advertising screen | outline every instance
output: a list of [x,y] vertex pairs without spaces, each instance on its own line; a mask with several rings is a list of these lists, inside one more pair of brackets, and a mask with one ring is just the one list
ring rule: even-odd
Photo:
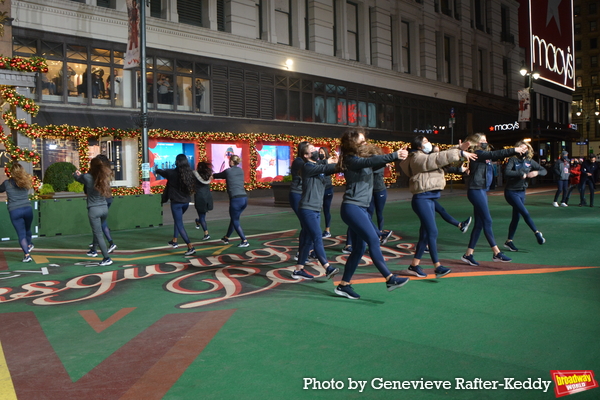
[[288,174],[290,169],[290,149],[289,145],[264,145],[260,146],[257,146],[258,158],[258,162],[257,171],[260,180],[272,180],[273,178],[282,177]]
[[165,178],[157,174],[153,171],[156,169],[171,169],[175,168],[175,160],[178,154],[182,154],[186,155],[192,169],[195,169],[196,165],[195,155],[196,153],[196,146],[194,143],[176,142],[155,142],[153,148],[150,142],[150,167],[152,171],[150,175],[151,185],[166,184]]

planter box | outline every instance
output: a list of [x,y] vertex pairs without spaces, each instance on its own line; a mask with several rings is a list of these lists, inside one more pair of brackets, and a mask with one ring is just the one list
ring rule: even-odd
[[273,191],[274,199],[274,207],[290,207],[289,200],[289,194],[290,190],[291,182],[272,182],[271,185]]
[[[0,240],[4,241],[13,240],[17,240],[17,234],[11,222],[7,206],[6,205],[0,205],[0,221],[3,221],[0,225]],[[39,201],[31,201],[32,206],[33,210],[33,219],[31,228],[33,237],[36,237],[38,234],[39,226],[39,215],[38,211]]]
[[[74,198],[63,198],[40,201],[40,221],[39,236],[45,236],[80,234],[87,234],[91,232],[87,210],[87,199],[79,195]],[[137,195],[133,196],[123,196],[115,197],[109,211],[108,224],[111,230],[118,230],[157,226],[162,225],[162,208],[160,203],[161,195]]]

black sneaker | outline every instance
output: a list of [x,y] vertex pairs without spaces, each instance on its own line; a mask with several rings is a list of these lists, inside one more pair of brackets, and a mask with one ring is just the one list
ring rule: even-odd
[[248,241],[244,241],[240,243],[236,246],[242,248],[249,247],[249,243]]
[[29,244],[31,245],[28,245],[28,250],[29,252],[33,250],[35,247],[33,244]]
[[429,247],[426,247],[424,251],[424,254],[429,254],[430,252]]
[[426,272],[425,274],[424,272],[419,265],[415,266],[412,265],[408,267],[408,270],[415,273],[417,277],[426,278],[427,276]]
[[339,268],[328,266],[326,269],[326,275],[327,279],[332,279],[338,272],[339,274]]
[[99,266],[107,266],[112,264],[114,262],[110,259],[112,258],[104,258],[99,264]]
[[463,234],[466,233],[472,221],[472,219],[470,216],[469,218],[461,223],[459,228],[460,230]]
[[544,244],[546,240],[545,239],[542,235],[542,233],[538,231],[535,234],[537,240],[540,245]]
[[438,278],[446,275],[450,273],[451,271],[451,269],[445,267],[440,265],[441,266],[436,267],[434,271],[435,271],[436,275]]
[[200,228],[201,227],[198,219],[195,219],[195,228],[199,230]]
[[316,255],[315,251],[313,250],[309,252],[308,256],[308,260],[311,261],[318,261],[318,257]]
[[202,240],[205,241],[210,239],[210,235],[209,234],[205,234],[207,235],[204,235]]
[[386,282],[386,286],[388,291],[392,291],[403,286],[404,285],[411,279],[407,278],[402,278],[395,275],[394,275]]
[[293,271],[292,276],[292,278],[300,280],[300,279],[311,280],[315,277],[314,276],[308,273],[303,269],[299,270],[297,270]]
[[346,297],[350,299],[359,299],[360,297],[353,289],[351,285],[347,285],[343,286],[344,285],[338,285],[334,292],[338,295]]
[[508,257],[501,252],[499,252],[499,253],[493,256],[493,261],[496,262],[511,262],[512,260],[512,259]]
[[322,234],[322,238],[330,238],[332,236],[330,232],[328,231],[323,231]]
[[107,253],[111,254],[110,253],[114,252],[115,249],[117,249],[117,245],[113,244],[108,248]]
[[342,249],[342,253],[347,254],[353,253],[352,252],[352,246],[346,246]]
[[184,253],[185,256],[189,256],[195,254],[196,251],[194,247],[190,248]]
[[172,247],[176,249],[177,248],[179,247],[177,242],[171,241],[169,241],[168,244],[172,246]]
[[228,245],[229,243],[229,239],[225,237],[223,237],[219,240],[221,240],[223,244]]
[[512,240],[508,240],[504,243],[504,247],[510,250],[510,251],[517,252],[518,250],[515,245],[514,245]]
[[381,245],[385,245],[391,236],[393,232],[393,231],[389,230],[391,231],[384,232],[384,233],[382,236],[380,241]]
[[27,263],[31,261],[32,261],[32,259],[30,255],[25,255],[22,261],[22,262]]
[[461,258],[462,261],[472,266],[479,266],[479,263],[476,261],[475,260],[473,255],[472,254],[470,255],[464,254]]
[[93,257],[97,257],[98,255],[98,253],[94,250],[90,250],[86,253],[87,255],[88,256]]

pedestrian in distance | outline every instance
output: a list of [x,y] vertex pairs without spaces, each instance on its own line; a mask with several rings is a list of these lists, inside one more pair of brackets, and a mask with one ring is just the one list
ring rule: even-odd
[[387,291],[391,291],[400,287],[408,282],[409,278],[402,278],[391,273],[388,268],[381,252],[379,235],[372,222],[367,210],[373,194],[373,170],[383,166],[398,159],[405,159],[409,153],[404,149],[384,155],[377,155],[377,147],[366,143],[365,133],[360,130],[349,130],[341,136],[341,156],[338,163],[339,170],[343,172],[346,180],[346,188],[340,212],[342,219],[349,228],[349,234],[352,241],[352,250],[345,264],[342,280],[335,290],[335,294],[352,299],[360,298],[351,285],[351,279],[368,245],[371,258],[375,266],[386,280]]
[[518,154],[526,153],[528,149],[526,145],[522,145],[514,148],[495,150],[489,149],[486,135],[482,133],[477,133],[466,137],[465,142],[470,142],[469,152],[477,154],[477,159],[469,161],[469,179],[467,187],[467,197],[472,204],[474,209],[474,226],[471,232],[470,240],[466,251],[460,260],[472,266],[480,266],[474,257],[474,250],[482,231],[483,231],[493,253],[492,261],[497,262],[510,262],[513,260],[500,251],[496,243],[492,227],[492,218],[489,210],[487,194],[493,178],[492,161],[499,160]]
[[108,214],[108,207],[106,199],[111,196],[111,188],[110,184],[112,177],[112,170],[102,160],[98,155],[90,161],[89,173],[81,173],[79,170],[75,171],[74,176],[77,181],[83,184],[87,195],[87,205],[89,222],[93,233],[93,243],[100,248],[103,258],[98,266],[107,266],[113,263],[109,255],[107,246],[104,237],[102,226],[106,221]]
[[322,235],[320,228],[320,217],[322,204],[326,183],[325,176],[328,176],[336,172],[338,158],[335,156],[328,158],[326,164],[319,162],[319,153],[311,143],[307,146],[303,146],[301,155],[304,161],[301,173],[302,175],[302,188],[303,192],[299,205],[299,215],[302,228],[302,231],[306,232],[306,240],[303,246],[299,248],[298,263],[291,275],[295,279],[312,279],[315,277],[304,270],[304,266],[308,259],[308,255],[311,248],[314,250],[316,257],[325,270],[326,277],[330,279],[339,272],[339,269],[331,266],[327,260],[323,244]]
[[225,179],[228,194],[230,202],[229,207],[230,223],[226,235],[220,239],[225,244],[229,244],[229,239],[234,230],[237,232],[241,240],[237,247],[248,247],[249,243],[246,239],[240,223],[240,219],[241,215],[246,208],[248,203],[247,196],[244,186],[244,174],[243,170],[239,165],[242,159],[236,155],[232,155],[229,160],[229,167],[222,172],[213,175],[213,179]]
[[186,154],[180,154],[176,156],[174,169],[157,169],[156,173],[167,179],[167,193],[170,201],[172,214],[174,222],[174,230],[173,239],[167,243],[174,248],[178,248],[178,235],[182,238],[187,245],[187,249],[184,255],[189,256],[195,254],[195,249],[190,240],[184,226],[183,219],[183,215],[187,210],[191,201],[191,196],[195,190],[197,180],[194,175]]
[[425,136],[420,135],[414,138],[411,144],[411,153],[400,165],[404,174],[409,177],[409,189],[413,196],[411,202],[412,209],[418,217],[421,223],[419,233],[419,239],[412,262],[408,269],[417,276],[424,278],[428,276],[419,265],[426,248],[428,248],[430,256],[435,268],[434,272],[438,278],[452,272],[449,268],[442,266],[438,258],[437,247],[438,228],[435,221],[436,201],[439,197],[446,184],[444,167],[463,158],[473,160],[477,158],[476,154],[467,152],[470,146],[469,142],[459,143],[458,147],[443,151],[433,152],[433,146]]
[[596,156],[592,154],[583,163],[581,167],[581,175],[580,206],[584,206],[582,205],[585,204],[585,192],[587,186],[590,190],[590,199],[589,206],[592,207],[594,206],[595,183],[598,178],[598,174],[599,170],[596,161]]
[[28,262],[32,261],[30,253],[33,248],[31,227],[33,219],[33,210],[28,196],[29,192],[32,187],[32,176],[26,172],[22,165],[18,162],[13,162],[10,166],[9,172],[10,177],[0,184],[0,193],[6,192],[8,201],[7,206],[11,222],[15,229],[20,246],[24,254],[22,262]]
[[542,234],[537,228],[534,222],[525,206],[526,190],[528,186],[528,179],[538,176],[545,176],[547,172],[545,168],[532,159],[534,152],[530,144],[523,141],[518,141],[515,146],[519,147],[523,144],[527,146],[527,152],[511,157],[508,161],[505,171],[506,183],[504,192],[504,196],[507,202],[512,208],[512,219],[509,227],[507,240],[503,246],[513,252],[519,251],[513,241],[521,215],[534,234],[539,245],[545,244],[545,239]]
[[[570,173],[569,182],[569,186],[566,198],[564,203],[568,205],[572,191],[577,187],[578,190],[581,197],[581,188],[580,184],[581,180],[581,166],[582,162],[580,162],[577,158],[573,158],[571,161]],[[586,205],[584,197],[584,203],[582,204],[580,199],[580,205]]]
[[557,178],[557,183],[558,187],[556,192],[554,198],[552,205],[555,207],[559,207],[558,199],[560,194],[562,193],[562,198],[560,206],[564,207],[568,206],[566,202],[567,193],[569,184],[570,170],[570,162],[567,151],[562,151],[561,156],[555,163],[554,166],[553,171]]
[[197,163],[197,168],[193,172],[196,179],[196,184],[194,198],[194,205],[199,218],[195,218],[196,229],[202,228],[204,232],[203,241],[209,240],[210,237],[206,221],[206,216],[207,212],[213,210],[213,198],[210,189],[210,185],[213,172],[211,163],[203,161]]

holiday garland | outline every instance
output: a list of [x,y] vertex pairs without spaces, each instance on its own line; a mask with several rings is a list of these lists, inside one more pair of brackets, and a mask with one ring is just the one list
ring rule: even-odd
[[[300,142],[307,141],[319,147],[326,147],[332,151],[337,151],[340,144],[339,139],[303,137],[281,134],[213,132],[193,132],[173,131],[165,129],[153,129],[148,132],[148,138],[192,141],[197,144],[198,160],[208,160],[206,145],[211,142],[242,142],[249,147],[249,158],[248,162],[250,181],[245,183],[246,190],[269,188],[271,183],[261,181],[257,173],[259,153],[256,146],[265,143],[287,145],[294,151]],[[23,119],[19,120],[11,110],[2,115],[7,127],[31,139],[64,139],[77,140],[80,168],[83,172],[87,171],[89,163],[89,140],[102,137],[111,136],[115,139],[129,138],[138,140],[138,165],[139,181],[142,182],[141,171],[142,151],[140,130],[127,130],[105,127],[95,128],[64,125],[48,125],[43,127],[36,124],[29,124]],[[10,159],[5,169],[7,176],[11,162],[18,161],[30,162],[35,165],[40,162],[40,155],[33,150],[19,148],[0,126],[0,142],[4,144]],[[47,65],[44,59],[36,57],[29,59],[0,57],[0,68],[31,72],[47,72]],[[39,107],[32,100],[17,93],[12,87],[0,86],[0,97],[12,107],[21,108],[32,116],[38,115]],[[406,142],[372,141],[387,153],[408,147]],[[134,187],[121,187],[113,188],[113,195],[135,195],[144,194],[141,185]],[[392,163],[387,165],[391,174],[383,179],[388,186],[396,181],[396,167]],[[341,174],[334,174],[331,181],[335,185],[342,185],[346,182]],[[214,182],[210,185],[213,190],[226,190],[225,184]],[[161,185],[156,185],[151,188],[151,193],[161,193],[165,187]],[[39,180],[34,176],[34,188],[37,192],[41,185]]]

